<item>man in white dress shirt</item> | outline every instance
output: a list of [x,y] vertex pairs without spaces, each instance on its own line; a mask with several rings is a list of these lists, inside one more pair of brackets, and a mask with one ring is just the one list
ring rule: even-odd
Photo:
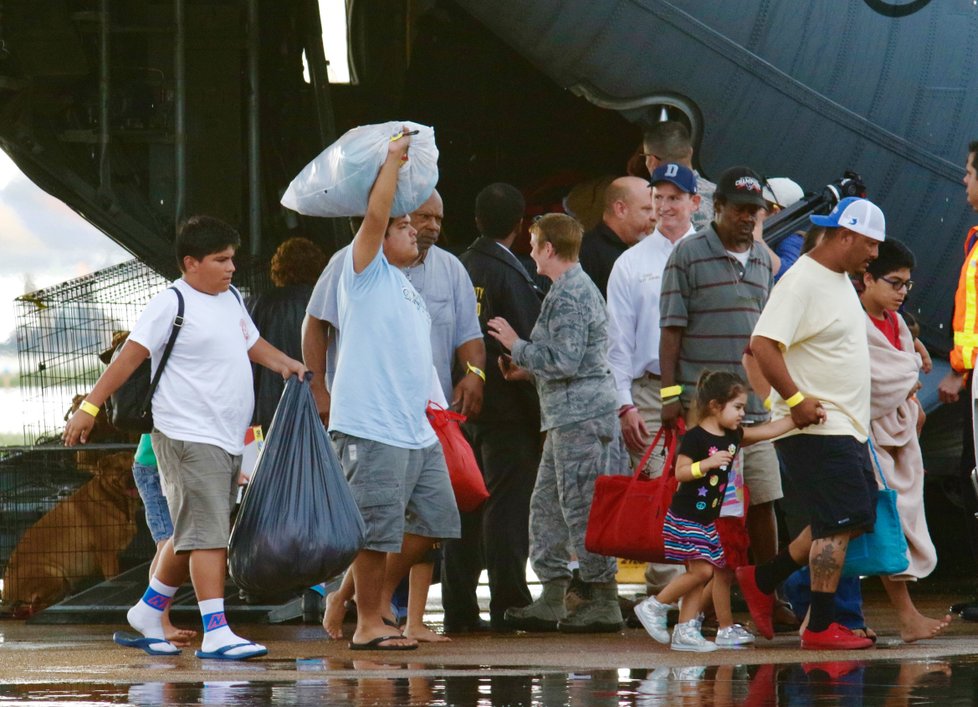
[[663,271],[674,246],[682,237],[695,232],[690,220],[700,204],[695,173],[687,167],[674,162],[662,164],[653,171],[651,182],[658,221],[653,233],[619,256],[613,267],[608,284],[609,338],[610,342],[609,361],[617,389],[621,430],[633,464],[637,464],[661,423],[659,344],[659,300]]

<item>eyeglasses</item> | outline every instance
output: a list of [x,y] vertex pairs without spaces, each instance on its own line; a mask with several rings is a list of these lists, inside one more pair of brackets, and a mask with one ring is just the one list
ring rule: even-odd
[[660,162],[664,161],[661,157],[652,153],[640,152],[640,156],[644,158],[648,158],[651,157]]
[[905,287],[907,292],[911,291],[914,284],[912,280],[907,280],[893,279],[885,277],[878,278],[889,284],[895,291],[899,291]]

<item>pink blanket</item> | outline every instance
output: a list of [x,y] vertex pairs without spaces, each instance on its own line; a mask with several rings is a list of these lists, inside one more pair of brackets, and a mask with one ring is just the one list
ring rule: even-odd
[[909,580],[927,577],[937,565],[937,555],[926,524],[923,497],[924,469],[916,429],[919,410],[916,402],[907,398],[915,389],[921,363],[920,356],[914,351],[912,336],[899,315],[901,351],[896,349],[866,315],[866,325],[870,351],[872,388],[871,399],[871,436],[881,470],[889,486],[897,492],[899,513],[909,548],[909,565],[906,571],[892,579]]

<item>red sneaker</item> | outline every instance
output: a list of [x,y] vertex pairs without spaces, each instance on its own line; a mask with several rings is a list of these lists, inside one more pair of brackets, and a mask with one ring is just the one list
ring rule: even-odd
[[856,636],[850,629],[837,623],[832,623],[824,630],[820,632],[814,632],[806,628],[801,637],[801,649],[820,650],[842,650],[870,648],[873,644],[873,639]]
[[773,620],[773,614],[776,601],[774,594],[768,594],[761,591],[756,584],[755,572],[756,566],[747,565],[736,568],[736,576],[753,621],[758,632],[765,638],[769,640],[774,637]]
[[864,661],[828,661],[830,662],[802,663],[801,666],[807,676],[812,677],[812,673],[821,672],[832,682],[836,682],[865,665]]

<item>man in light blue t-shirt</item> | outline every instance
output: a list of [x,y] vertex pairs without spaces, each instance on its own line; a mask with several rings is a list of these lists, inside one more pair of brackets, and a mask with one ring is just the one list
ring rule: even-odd
[[[418,257],[402,271],[423,299],[431,319],[430,337],[434,367],[444,398],[463,414],[471,418],[478,414],[482,403],[485,349],[476,312],[476,300],[471,280],[459,260],[449,252],[437,247],[443,216],[443,202],[436,189],[411,215],[411,224],[417,231]],[[303,338],[308,364],[315,376],[312,387],[322,419],[328,424],[330,396],[335,376],[339,335],[338,289],[345,259],[350,249],[349,244],[337,252],[322,273],[308,302]],[[436,547],[424,561],[411,568],[410,575],[410,596],[403,634],[422,642],[446,640],[425,625],[423,619],[425,604],[433,574]],[[352,572],[339,589],[327,595],[323,625],[333,638],[341,636],[347,601],[353,598]],[[394,604],[404,603],[404,583],[394,597]],[[393,622],[400,618],[395,610],[388,619]],[[469,516],[462,516],[463,534]],[[475,604],[475,588],[473,584],[472,600]],[[470,546],[466,551],[470,556],[473,551]],[[360,223],[353,222],[354,232]],[[475,554],[482,554],[476,545]]]
[[[337,288],[337,315],[340,338],[329,406],[329,429],[366,525],[366,545],[352,565],[358,609],[357,627],[349,646],[355,650],[411,650],[418,644],[385,624],[383,612],[401,578],[439,539],[459,537],[459,518],[440,445],[425,415],[425,407],[435,384],[430,334],[431,321],[424,300],[400,270],[418,259],[416,235],[409,216],[389,217],[400,164],[407,154],[408,136],[391,142],[390,149],[371,192],[366,215],[349,249],[341,257]],[[304,345],[304,354],[320,360],[326,353],[311,352]]]

